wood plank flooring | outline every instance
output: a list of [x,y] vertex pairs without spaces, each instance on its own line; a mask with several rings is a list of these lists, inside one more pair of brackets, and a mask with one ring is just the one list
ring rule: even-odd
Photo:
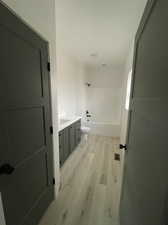
[[104,137],[91,135],[93,136],[89,136],[88,141],[83,140],[75,151],[65,163],[65,164],[61,170],[61,185],[60,192],[57,199],[51,205],[45,215],[41,220],[40,225],[118,225],[118,212],[120,196],[121,182],[121,162],[114,160],[114,153],[121,153],[118,149],[119,142],[119,138]]

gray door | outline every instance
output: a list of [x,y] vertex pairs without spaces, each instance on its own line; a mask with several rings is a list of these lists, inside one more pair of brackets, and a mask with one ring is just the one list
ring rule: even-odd
[[49,73],[47,69],[48,55],[48,44],[35,33],[6,8],[0,3],[0,190],[2,197],[2,201],[6,225],[36,225],[39,219],[54,197],[53,178],[52,138],[50,133],[51,119],[50,103],[49,84]]
[[167,145],[168,139],[168,0],[149,1],[148,3],[136,37],[133,78],[131,106],[128,134],[127,149],[125,163],[125,170],[121,200],[120,219],[121,225],[168,225],[168,149]]

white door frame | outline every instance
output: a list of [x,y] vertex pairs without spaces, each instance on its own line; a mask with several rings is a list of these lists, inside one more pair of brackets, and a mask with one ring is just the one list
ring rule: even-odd
[[2,225],[6,225],[4,213],[3,206],[1,192],[0,195],[0,224]]

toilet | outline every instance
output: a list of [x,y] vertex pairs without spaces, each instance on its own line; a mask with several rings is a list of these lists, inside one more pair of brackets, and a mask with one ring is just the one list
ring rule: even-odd
[[84,138],[87,142],[88,136],[88,135],[90,132],[90,127],[81,127],[81,131],[84,136]]

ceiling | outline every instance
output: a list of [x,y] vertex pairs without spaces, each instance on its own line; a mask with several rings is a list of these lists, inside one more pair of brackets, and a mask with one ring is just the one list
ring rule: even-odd
[[141,17],[147,0],[69,0],[71,1],[63,0],[56,0],[56,25],[57,45],[57,49],[76,58],[83,63],[89,65],[109,64],[113,66],[118,67],[124,64],[129,51],[130,45],[134,37]]

